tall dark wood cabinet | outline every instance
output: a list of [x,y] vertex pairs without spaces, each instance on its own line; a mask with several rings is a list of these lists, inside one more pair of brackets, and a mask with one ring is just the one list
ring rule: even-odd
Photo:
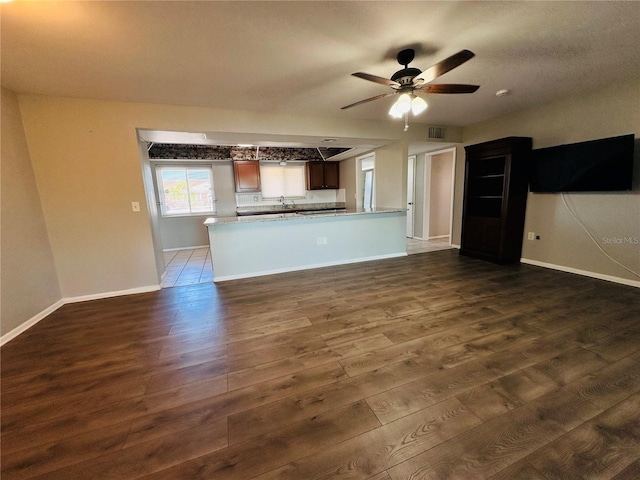
[[510,137],[465,147],[465,183],[460,254],[481,258],[498,263],[511,263],[520,262],[524,230],[524,224],[528,187],[528,167],[532,146],[532,139],[528,137]]

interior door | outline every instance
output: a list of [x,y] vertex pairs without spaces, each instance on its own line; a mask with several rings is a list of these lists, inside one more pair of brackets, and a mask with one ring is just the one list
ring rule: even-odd
[[409,238],[413,238],[414,234],[414,214],[415,192],[415,167],[416,157],[411,155],[408,159],[407,193],[407,212],[406,235]]

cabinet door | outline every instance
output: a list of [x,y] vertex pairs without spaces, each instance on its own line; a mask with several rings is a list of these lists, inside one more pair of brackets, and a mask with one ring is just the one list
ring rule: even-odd
[[492,255],[499,255],[500,251],[501,236],[500,223],[500,219],[496,218],[488,218],[483,220],[482,237],[482,245],[481,252]]
[[501,237],[500,224],[500,219],[484,217],[467,217],[464,221],[462,241],[462,249],[467,252],[475,252],[494,256],[500,254],[500,241]]
[[329,189],[339,189],[339,162],[323,162],[324,170],[324,188]]
[[236,192],[260,192],[260,175],[259,162],[255,161],[234,161],[234,171]]
[[339,166],[337,162],[315,161],[317,162],[307,162],[306,167],[307,190],[330,189],[335,189],[339,188]]
[[324,173],[323,162],[307,162],[306,167],[306,182],[307,190],[315,190],[322,189],[324,185]]
[[483,218],[467,216],[464,220],[462,239],[462,249],[472,251],[482,251],[483,245]]

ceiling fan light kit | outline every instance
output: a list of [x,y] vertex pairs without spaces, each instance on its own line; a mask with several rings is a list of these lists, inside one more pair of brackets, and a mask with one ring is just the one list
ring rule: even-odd
[[426,101],[420,97],[415,96],[412,101],[411,104],[411,110],[413,114],[414,115],[418,115],[420,114],[428,108],[428,105]]
[[403,117],[403,115],[410,111],[415,116],[420,114],[429,107],[426,101],[420,97],[413,95],[409,96],[409,94],[402,94],[398,100],[392,105],[389,111],[389,115],[394,118],[399,119]]
[[391,107],[389,111],[389,115],[394,118],[399,119],[403,117],[403,113],[399,112],[397,108],[397,103],[394,103]]
[[394,73],[390,79],[362,72],[357,72],[352,75],[365,80],[391,87],[393,92],[374,96],[343,107],[341,109],[346,109],[395,94],[400,95],[389,111],[389,115],[398,119],[405,117],[405,132],[408,127],[408,113],[411,112],[415,116],[420,114],[426,110],[428,106],[427,102],[415,93],[430,94],[434,93],[443,94],[450,94],[473,93],[480,87],[476,85],[452,84],[445,84],[429,85],[430,82],[462,64],[475,56],[470,50],[463,50],[430,67],[424,71],[407,66],[414,59],[415,53],[413,49],[404,49],[397,54],[397,62],[405,67]]
[[411,110],[411,98],[409,94],[403,92],[400,96],[396,102],[395,107],[398,112],[402,114],[407,113]]

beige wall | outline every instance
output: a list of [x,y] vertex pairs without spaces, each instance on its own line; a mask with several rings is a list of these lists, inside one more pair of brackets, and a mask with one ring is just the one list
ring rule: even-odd
[[2,89],[1,96],[1,197],[2,213],[0,226],[1,288],[0,335],[4,335],[53,305],[61,299],[61,295],[51,248],[45,224],[39,195],[36,184],[17,100],[13,92]]
[[374,176],[375,184],[375,189],[376,207],[381,208],[405,208],[406,204],[406,200],[408,157],[408,146],[406,142],[399,141],[384,147],[379,148],[375,150],[375,172]]
[[[515,113],[464,128],[464,144],[472,144],[508,136],[526,136],[533,137],[533,149],[631,133],[635,133],[637,138],[640,131],[640,82],[632,82],[615,85],[608,85],[605,89],[560,100],[532,109]],[[541,236],[540,241],[524,241],[523,258],[550,264],[638,281],[636,277],[604,256],[566,209],[559,194],[530,194],[528,198],[525,232],[531,231]],[[640,166],[638,161],[639,147],[636,140],[636,156],[634,190],[629,193],[569,194],[565,196],[569,205],[595,237],[601,247],[619,261],[636,272],[640,272],[640,244],[607,244],[605,238],[640,238]],[[456,195],[453,242],[459,245],[464,174],[464,150],[459,147],[456,177]]]
[[355,178],[356,172],[356,157],[348,159],[339,162],[339,174],[340,188],[345,189],[345,207],[351,209],[356,209],[356,182]]
[[[189,107],[118,102],[110,102],[32,95],[18,95],[32,160],[63,297],[73,297],[148,288],[158,285],[158,275],[154,253],[151,224],[146,200],[136,128],[185,131],[208,131],[391,139],[400,137],[403,133],[394,122],[356,121],[347,119],[303,117]],[[378,192],[388,184],[392,189],[383,200],[389,205],[401,205],[396,189],[400,189],[406,170],[406,154],[404,162],[399,155],[403,148],[391,147],[382,154],[382,176],[388,174]],[[140,213],[131,212],[131,201],[139,201],[143,207]]]

